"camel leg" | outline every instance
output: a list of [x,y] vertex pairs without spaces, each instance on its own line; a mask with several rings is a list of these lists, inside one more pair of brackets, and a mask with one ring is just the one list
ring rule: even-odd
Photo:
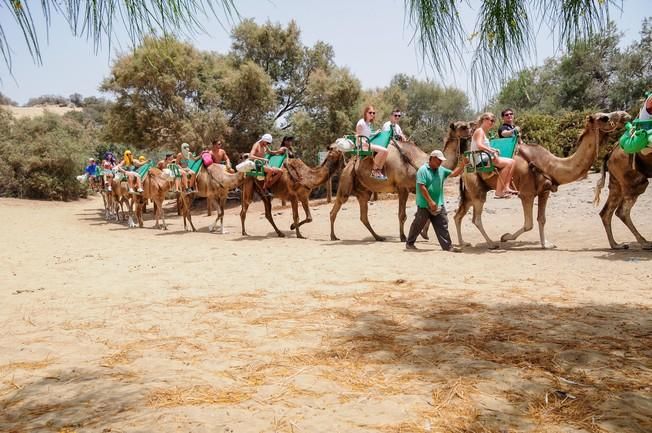
[[299,218],[298,206],[298,202],[296,198],[291,198],[293,199],[290,199],[292,211],[293,222],[292,227],[294,227],[296,234],[297,238],[303,239],[305,238],[301,235],[299,227],[300,227]]
[[[216,232],[220,234],[224,234],[223,216],[224,216],[226,202],[226,198],[222,199],[217,197],[216,201],[217,203],[217,215],[215,221],[209,227],[209,232],[218,231]],[[216,230],[219,221],[219,229]]]
[[242,236],[248,236],[245,229],[245,221],[248,208],[252,200],[253,190],[253,186],[248,181],[242,186],[241,193],[241,209],[240,216],[241,220]]
[[398,193],[399,198],[398,209],[399,228],[400,238],[401,242],[406,242],[407,239],[404,232],[404,226],[406,219],[407,221],[406,206],[407,200],[409,195],[409,191],[405,189],[400,189]]
[[500,245],[491,240],[484,229],[482,221],[482,213],[485,202],[484,200],[478,200],[480,199],[472,201],[473,211],[473,215],[472,222],[478,229],[485,239],[487,243],[488,249],[498,249]]
[[541,246],[545,249],[556,248],[556,245],[546,239],[545,234],[546,212],[547,202],[550,195],[550,191],[546,190],[538,196],[538,210],[537,217],[539,229],[540,238]]
[[608,198],[599,214],[606,232],[611,249],[628,249],[629,245],[625,243],[617,243],[614,238],[612,228],[612,218],[616,210],[621,206],[623,199],[620,187],[616,182],[610,181]]
[[334,226],[337,215],[343,204],[347,201],[353,190],[353,181],[355,162],[352,158],[341,173],[335,200],[332,208],[330,212],[331,235],[330,236],[331,240],[339,240],[336,236],[334,230]]
[[[501,236],[501,242],[511,241],[516,240],[519,236],[528,231],[532,230],[533,226],[533,210],[534,196],[522,196],[521,199],[524,218],[524,223],[522,227],[514,233],[506,233]],[[541,208],[541,195],[539,198],[539,211]],[[545,214],[544,217],[545,220]]]
[[165,212],[163,206],[164,200],[162,197],[158,203],[157,202],[158,211],[160,215],[163,230],[168,230],[167,225],[165,221]]
[[271,200],[268,196],[262,195],[262,200],[264,204],[265,212],[266,219],[268,220],[274,229],[278,237],[285,237],[285,234],[280,231],[276,225],[273,218],[272,213],[272,207]]
[[463,192],[460,198],[460,202],[455,214],[454,218],[458,240],[458,244],[460,247],[471,246],[471,244],[467,242],[465,243],[463,240],[461,227],[463,219],[466,215],[471,206],[471,201]]
[[372,192],[364,190],[366,191],[361,191],[356,194],[359,203],[360,209],[360,220],[370,232],[376,241],[384,241],[385,237],[380,236],[374,231],[369,222],[368,217],[368,203],[372,195]]
[[631,210],[637,201],[638,195],[633,196],[625,196],[621,204],[617,209],[616,214],[623,222],[629,229],[643,249],[652,249],[652,243],[646,240],[635,227],[631,218]]
[[[303,197],[300,199],[304,212],[305,216],[306,216],[304,220],[303,220],[298,223],[298,227],[306,223],[308,223],[312,222],[312,217],[310,212],[309,203],[309,198],[307,197]],[[289,229],[294,229],[296,228],[294,222]]]

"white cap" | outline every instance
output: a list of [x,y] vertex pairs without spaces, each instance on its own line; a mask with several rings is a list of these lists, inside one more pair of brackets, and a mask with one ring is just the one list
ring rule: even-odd
[[435,150],[430,153],[430,157],[436,157],[442,161],[446,161],[446,159],[442,151],[440,150]]
[[261,138],[261,140],[271,144],[273,140],[272,135],[268,133],[265,133]]
[[184,148],[188,148],[190,147],[188,143],[185,142],[181,144],[181,148],[183,149]]

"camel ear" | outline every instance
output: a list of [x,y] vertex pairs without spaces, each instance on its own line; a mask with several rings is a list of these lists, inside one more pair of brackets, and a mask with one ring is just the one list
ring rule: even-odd
[[455,129],[455,122],[451,122],[450,125],[450,129],[454,131]]
[[596,119],[594,114],[589,114],[587,117],[587,123],[594,123]]

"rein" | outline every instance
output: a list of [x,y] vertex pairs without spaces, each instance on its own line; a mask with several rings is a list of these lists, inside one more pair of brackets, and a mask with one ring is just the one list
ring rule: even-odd
[[398,150],[399,154],[404,162],[405,162],[418,171],[419,167],[410,159],[401,147],[395,140],[391,140],[391,144]]

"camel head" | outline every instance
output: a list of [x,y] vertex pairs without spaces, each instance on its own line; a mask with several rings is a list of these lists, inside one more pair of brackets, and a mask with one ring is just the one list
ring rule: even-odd
[[472,122],[459,121],[455,121],[450,123],[448,132],[449,138],[468,138],[472,135],[473,129],[471,124]]
[[626,122],[631,121],[631,116],[627,113],[623,111],[617,111],[609,113],[604,113],[600,112],[589,115],[586,120],[585,127],[587,129],[597,129],[603,133],[609,133],[624,128]]
[[328,164],[329,169],[329,173],[332,174],[344,167],[344,154],[340,148],[334,143],[329,145],[327,149],[328,153],[321,166]]

